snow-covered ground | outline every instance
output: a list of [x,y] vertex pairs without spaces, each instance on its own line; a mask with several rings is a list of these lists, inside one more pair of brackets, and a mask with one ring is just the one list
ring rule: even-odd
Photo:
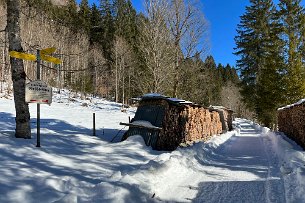
[[[14,107],[13,100],[0,98],[0,202],[66,202],[70,203],[79,202],[177,202],[223,202],[227,203],[244,202],[305,202],[305,152],[284,135],[274,132],[243,119],[237,119],[235,123],[236,129],[220,136],[216,136],[206,143],[199,142],[185,148],[180,148],[172,152],[153,151],[145,145],[141,137],[134,136],[123,142],[119,142],[123,132],[119,122],[128,122],[128,116],[133,117],[135,110],[121,111],[119,104],[95,98],[84,100],[72,97],[68,91],[60,95],[55,95],[51,106],[41,104],[41,148],[36,148],[36,104],[30,104],[32,132],[32,139],[28,140],[14,138]],[[97,137],[92,136],[92,113],[96,114]]]

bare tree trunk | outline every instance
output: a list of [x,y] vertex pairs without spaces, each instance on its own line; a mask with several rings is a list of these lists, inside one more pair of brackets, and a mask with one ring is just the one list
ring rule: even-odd
[[116,49],[115,52],[115,102],[118,103],[118,54]]
[[[14,97],[16,113],[16,123],[15,136],[18,138],[31,138],[30,119],[30,115],[28,105],[25,101],[25,87],[26,75],[23,64],[23,60],[11,57],[10,60],[11,68],[14,93]],[[21,45],[20,28],[20,0],[7,0],[7,26],[6,28],[8,33],[9,43],[9,51],[18,51],[22,53],[23,49]]]
[[125,77],[125,67],[124,62],[125,64],[124,59],[123,57],[122,59],[123,69],[122,70],[123,74],[122,75],[122,81],[123,79],[122,84],[122,99],[123,109],[125,105],[125,79],[124,81]]
[[178,49],[179,45],[175,45],[176,51],[176,59],[175,68],[174,81],[173,90],[172,97],[175,98],[177,97],[178,86],[179,82],[179,56]]
[[4,46],[2,52],[2,63],[3,61],[1,72],[1,82],[0,80],[1,86],[0,91],[2,94],[3,90],[4,74],[6,66],[5,64],[6,62],[5,54],[6,44],[5,42],[6,38],[6,32],[4,32],[4,39],[3,37],[4,41]]

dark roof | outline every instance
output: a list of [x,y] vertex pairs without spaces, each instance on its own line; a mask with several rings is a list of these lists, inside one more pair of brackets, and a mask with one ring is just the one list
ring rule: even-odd
[[199,105],[192,103],[194,102],[187,101],[180,99],[176,98],[172,98],[159,94],[153,93],[149,93],[151,94],[146,94],[141,97],[142,102],[143,101],[150,100],[164,100],[172,104],[177,105],[186,105],[199,106]]

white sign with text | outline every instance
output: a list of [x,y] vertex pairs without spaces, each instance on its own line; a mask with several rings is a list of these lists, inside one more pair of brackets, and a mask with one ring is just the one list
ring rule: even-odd
[[26,84],[25,93],[26,99],[25,99],[27,103],[32,103],[47,104],[51,104],[52,102],[52,88],[47,86],[48,85],[44,82],[40,80],[35,80],[37,81],[33,81]]

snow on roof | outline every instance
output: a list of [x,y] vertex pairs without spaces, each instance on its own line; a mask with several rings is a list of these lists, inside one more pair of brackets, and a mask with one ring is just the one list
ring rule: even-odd
[[305,98],[303,99],[302,99],[297,102],[293,104],[288,105],[277,109],[278,111],[281,110],[287,109],[301,104],[305,102]]
[[144,95],[143,94],[142,99],[164,99],[170,102],[177,104],[194,104],[193,102],[184,100],[183,99],[175,98],[171,98],[167,96],[161,94],[155,93],[149,93]]
[[181,99],[175,98],[166,98],[169,100],[175,102],[180,102],[178,103],[182,102],[184,102],[186,101]]
[[178,103],[182,104],[195,104],[193,102],[189,101],[183,101]]
[[211,108],[216,109],[225,109],[227,107],[221,106],[210,106]]
[[234,111],[232,109],[222,106],[210,106],[210,108],[217,110],[221,109],[222,110]]
[[158,126],[156,126],[152,125],[149,121],[141,120],[138,120],[134,121],[131,123],[139,126],[148,127],[153,128]]

